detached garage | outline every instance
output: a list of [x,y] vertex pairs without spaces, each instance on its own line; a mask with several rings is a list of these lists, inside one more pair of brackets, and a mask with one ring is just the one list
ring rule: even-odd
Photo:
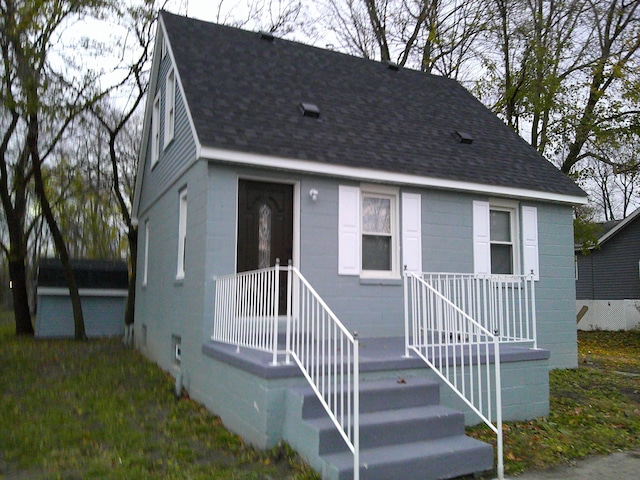
[[[72,260],[72,266],[81,297],[86,333],[88,337],[117,336],[122,335],[124,330],[124,318],[127,295],[128,277],[127,264],[121,261]],[[74,336],[74,328],[72,308],[69,293],[61,263],[58,259],[40,259],[37,278],[37,311],[35,329],[35,336],[39,338],[58,338]]]

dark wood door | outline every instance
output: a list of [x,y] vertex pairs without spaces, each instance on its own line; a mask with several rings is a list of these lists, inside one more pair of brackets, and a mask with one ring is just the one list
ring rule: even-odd
[[[275,266],[276,259],[280,259],[280,265],[285,266],[292,257],[293,245],[293,185],[243,180],[239,180],[238,199],[238,228],[237,271],[240,272]],[[286,313],[286,271],[281,274],[280,286],[280,314]]]

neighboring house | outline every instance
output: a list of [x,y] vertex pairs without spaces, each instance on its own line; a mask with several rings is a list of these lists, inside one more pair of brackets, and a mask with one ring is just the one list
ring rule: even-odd
[[[227,427],[261,449],[285,439],[327,478],[391,478],[446,478],[492,468],[492,448],[464,436],[463,423],[477,423],[474,407],[494,426],[501,421],[495,410],[500,392],[504,419],[529,418],[548,414],[548,369],[577,366],[572,206],[586,202],[586,195],[455,81],[331,51],[161,12],[159,17],[134,202],[139,234],[135,336],[138,349],[176,377],[176,386],[220,416]],[[453,393],[438,380],[446,380],[461,393]],[[502,389],[496,389],[497,371],[501,372]]]
[[[128,273],[126,261],[86,260],[78,259],[70,261],[81,298],[86,333],[88,337],[119,336],[124,333],[124,318],[128,289]],[[73,338],[75,333],[72,307],[67,284],[60,260],[53,258],[42,258],[38,264],[36,296],[37,294],[37,311],[35,325],[35,337],[40,338]]]
[[578,329],[583,330],[601,329],[606,330],[626,330],[636,328],[640,323],[640,208],[619,222],[608,222],[604,224],[597,246],[583,253],[581,247],[576,247],[576,292],[578,320]]

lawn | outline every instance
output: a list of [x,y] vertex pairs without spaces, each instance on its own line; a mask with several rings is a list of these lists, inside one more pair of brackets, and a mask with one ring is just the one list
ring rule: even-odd
[[[45,479],[318,479],[285,445],[264,453],[252,449],[222,426],[220,420],[188,398],[174,398],[172,379],[135,351],[124,347],[118,339],[77,342],[70,340],[45,341],[14,337],[9,315],[0,313],[0,478]],[[579,332],[579,369],[550,372],[551,411],[548,417],[527,422],[505,423],[505,465],[507,474],[512,475],[527,469],[544,468],[590,455],[640,447],[640,332]],[[475,427],[469,433],[490,442],[495,442],[495,436],[485,427]]]
[[125,348],[118,339],[78,342],[71,340],[46,341],[14,337],[9,315],[0,320],[0,478],[43,479],[311,479],[319,478],[298,461],[294,453],[284,445],[267,452],[259,452],[245,445],[239,437],[228,432],[217,418],[188,398],[174,398],[172,380],[155,365],[133,350]]
[[[610,453],[640,447],[640,330],[628,332],[612,332],[598,331],[578,333],[579,367],[573,370],[557,370],[550,372],[550,413],[548,417],[526,422],[509,422],[504,425],[505,445],[505,472],[512,475],[531,469],[540,469],[563,463],[571,463],[578,459],[589,455]],[[495,443],[495,436],[484,427],[473,428],[471,433],[478,438]]]

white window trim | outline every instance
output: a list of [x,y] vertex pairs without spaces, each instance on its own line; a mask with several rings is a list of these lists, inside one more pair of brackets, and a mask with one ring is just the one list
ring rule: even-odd
[[381,270],[364,270],[362,267],[362,237],[363,233],[362,224],[362,211],[359,216],[360,228],[359,242],[360,246],[360,277],[367,279],[381,279],[400,278],[399,253],[399,224],[398,220],[399,216],[399,189],[375,185],[369,185],[363,184],[360,189],[360,210],[364,196],[377,196],[391,199],[391,244],[390,248],[391,252],[391,271]]
[[149,262],[148,264],[149,256],[149,230],[150,232],[149,225],[149,219],[146,219],[144,225],[145,225],[144,232],[145,237],[144,244],[144,254],[143,275],[142,286],[146,286],[148,282],[148,270]]
[[152,111],[151,140],[151,169],[158,163],[160,150],[160,94],[158,93],[154,100]]
[[522,206],[517,202],[500,199],[490,199],[490,201],[473,201],[473,252],[474,270],[475,274],[487,275],[491,273],[490,210],[497,210],[508,211],[512,214],[511,221],[513,248],[514,275],[530,275],[533,270],[534,280],[539,280],[539,246],[537,207],[529,206]]
[[522,245],[520,239],[519,230],[518,226],[520,225],[519,210],[519,204],[516,202],[511,202],[500,199],[501,200],[490,200],[490,211],[498,211],[510,213],[510,226],[511,242],[499,242],[491,241],[489,236],[490,249],[492,244],[512,245],[512,249],[513,275],[521,275],[522,255]]
[[187,189],[185,188],[179,192],[179,213],[178,236],[178,246],[177,267],[176,280],[182,280],[185,276],[185,259],[186,243],[187,221],[188,204]]
[[165,78],[165,105],[164,120],[165,118],[164,126],[164,143],[163,147],[165,150],[174,138],[175,122],[175,103],[176,83],[175,72],[174,68],[170,68]]

